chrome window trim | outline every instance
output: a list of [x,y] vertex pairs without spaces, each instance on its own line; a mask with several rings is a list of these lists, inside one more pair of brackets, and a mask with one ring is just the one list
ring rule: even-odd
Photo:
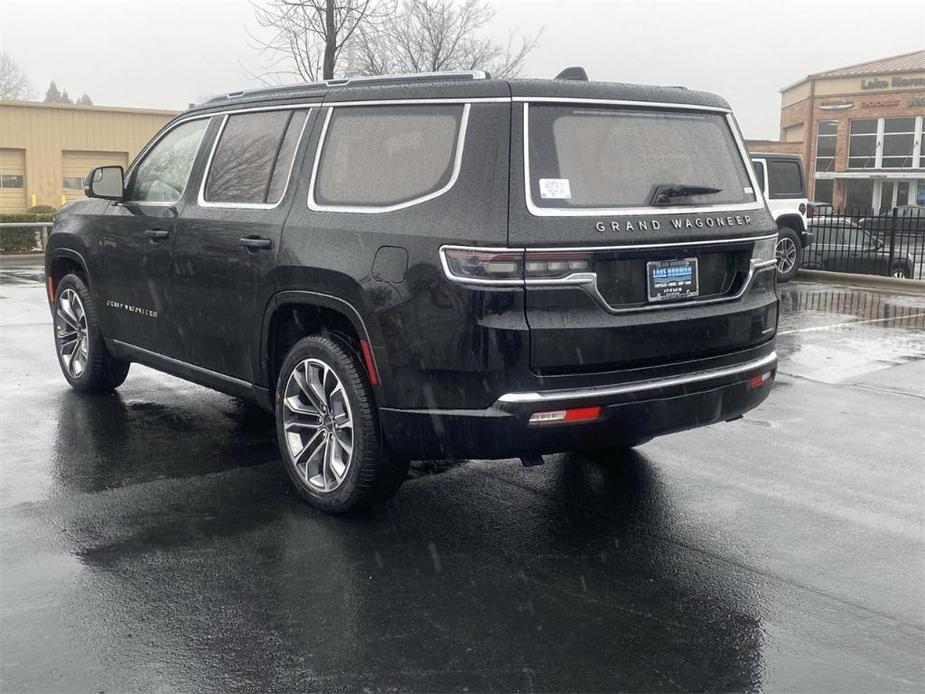
[[699,111],[709,111],[723,113],[731,113],[731,109],[726,107],[668,102],[607,99],[598,98],[564,97],[517,96],[510,99],[516,103],[569,103],[595,105],[610,105],[636,107],[656,108],[676,110],[681,109]]
[[[652,102],[612,101],[603,100],[517,97],[514,101],[523,101],[523,132],[522,136],[525,202],[528,210],[533,216],[548,217],[627,216],[698,213],[705,214],[766,209],[764,198],[756,193],[759,189],[741,134],[729,109]],[[660,207],[648,206],[613,208],[550,208],[537,206],[532,199],[529,151],[529,107],[531,102],[550,103],[569,103],[632,106],[653,109],[702,111],[723,113],[738,150],[755,198],[752,202],[713,205]]]
[[326,107],[339,107],[385,105],[460,105],[476,103],[511,103],[511,97],[448,97],[443,98],[399,99],[379,99],[348,101],[325,101],[322,105]]
[[[225,128],[231,115],[241,115],[225,113],[223,119],[212,145],[208,159],[203,169],[203,174],[197,198],[197,206],[204,208],[218,208],[268,210],[277,208],[281,205],[289,189],[295,162],[299,152],[306,128],[311,116],[312,108],[303,108],[293,107],[292,112],[305,111],[306,115],[294,148],[284,188],[278,200],[274,203],[253,203],[219,202],[207,201],[204,196],[207,182],[212,167],[213,159]],[[273,171],[269,173],[272,179]],[[283,110],[281,109],[266,109],[270,110]]]
[[[316,149],[309,186],[307,205],[311,211],[340,212],[367,214],[378,214],[400,210],[432,200],[444,194],[453,188],[459,176],[464,149],[470,110],[470,100],[458,102],[463,107],[457,137],[451,175],[447,183],[438,189],[416,198],[391,205],[366,206],[352,205],[323,205],[315,201],[315,190],[321,158],[329,125],[335,110],[333,105],[325,104],[327,112]],[[433,101],[411,100],[404,104],[425,104],[438,103]],[[397,101],[382,100],[382,104],[401,104]]]
[[676,308],[701,306],[740,300],[751,287],[758,274],[776,268],[776,259],[762,261],[750,260],[748,273],[740,289],[733,295],[704,299],[656,304],[648,304],[623,308],[615,307],[608,303],[599,290],[597,273],[591,272],[574,273],[563,278],[549,279],[529,279],[525,278],[496,280],[465,277],[452,273],[446,257],[446,250],[460,250],[478,252],[516,253],[543,252],[647,250],[653,248],[666,248],[721,244],[757,242],[778,237],[776,233],[757,237],[646,244],[615,246],[554,247],[535,248],[517,247],[484,247],[446,244],[440,247],[439,256],[445,277],[454,283],[477,287],[496,287],[503,288],[518,287],[538,289],[555,289],[563,287],[572,287],[582,289],[604,310],[611,315],[617,315]]
[[636,393],[695,383],[742,374],[771,366],[776,363],[778,357],[775,350],[768,355],[745,363],[674,376],[627,383],[619,385],[590,387],[582,389],[507,393],[500,396],[495,403],[514,404],[539,404],[567,400],[606,397]]

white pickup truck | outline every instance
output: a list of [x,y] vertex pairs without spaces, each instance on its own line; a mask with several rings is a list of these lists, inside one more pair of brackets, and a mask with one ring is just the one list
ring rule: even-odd
[[788,281],[794,277],[802,264],[803,250],[811,244],[814,236],[812,231],[808,229],[806,216],[807,202],[805,180],[801,158],[797,155],[787,154],[753,153],[751,157],[756,176],[770,210],[778,226],[779,235],[776,252],[778,281]]

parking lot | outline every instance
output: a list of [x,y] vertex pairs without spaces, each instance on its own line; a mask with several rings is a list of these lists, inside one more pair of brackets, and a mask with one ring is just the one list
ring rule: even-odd
[[279,461],[270,417],[238,401],[135,365],[118,394],[93,398],[70,391],[57,367],[39,263],[0,259],[0,641],[3,691],[103,691],[660,690],[923,691],[925,684],[925,296],[797,282],[782,286],[778,381],[769,399],[744,419],[654,440],[625,457],[601,464],[576,455],[547,456],[545,466],[526,469],[514,460],[416,463],[398,496],[386,506],[356,517],[329,517],[298,500]]

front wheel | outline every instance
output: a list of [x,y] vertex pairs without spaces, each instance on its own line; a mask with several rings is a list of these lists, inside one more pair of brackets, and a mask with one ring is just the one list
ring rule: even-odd
[[801,243],[798,233],[787,227],[779,229],[776,249],[777,267],[777,277],[780,282],[785,282],[794,278],[800,268],[802,257]]
[[909,279],[910,275],[908,269],[903,265],[895,265],[892,269],[890,275],[894,278]]
[[121,385],[127,377],[130,363],[113,357],[106,348],[99,326],[95,304],[87,286],[79,276],[69,273],[58,282],[54,307],[54,335],[59,364],[68,383],[76,390],[100,392],[109,391]]
[[289,352],[282,366],[276,387],[276,423],[279,445],[288,474],[302,497],[318,508],[333,513],[345,513],[387,499],[397,491],[407,472],[409,461],[388,456],[382,439],[372,392],[364,370],[358,359],[344,343],[326,336],[309,336],[296,343]]

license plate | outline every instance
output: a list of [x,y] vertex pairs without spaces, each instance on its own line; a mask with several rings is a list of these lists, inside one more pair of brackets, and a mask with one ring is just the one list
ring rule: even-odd
[[696,257],[674,260],[647,262],[648,298],[650,302],[677,300],[694,297],[699,294],[698,281],[698,267]]

